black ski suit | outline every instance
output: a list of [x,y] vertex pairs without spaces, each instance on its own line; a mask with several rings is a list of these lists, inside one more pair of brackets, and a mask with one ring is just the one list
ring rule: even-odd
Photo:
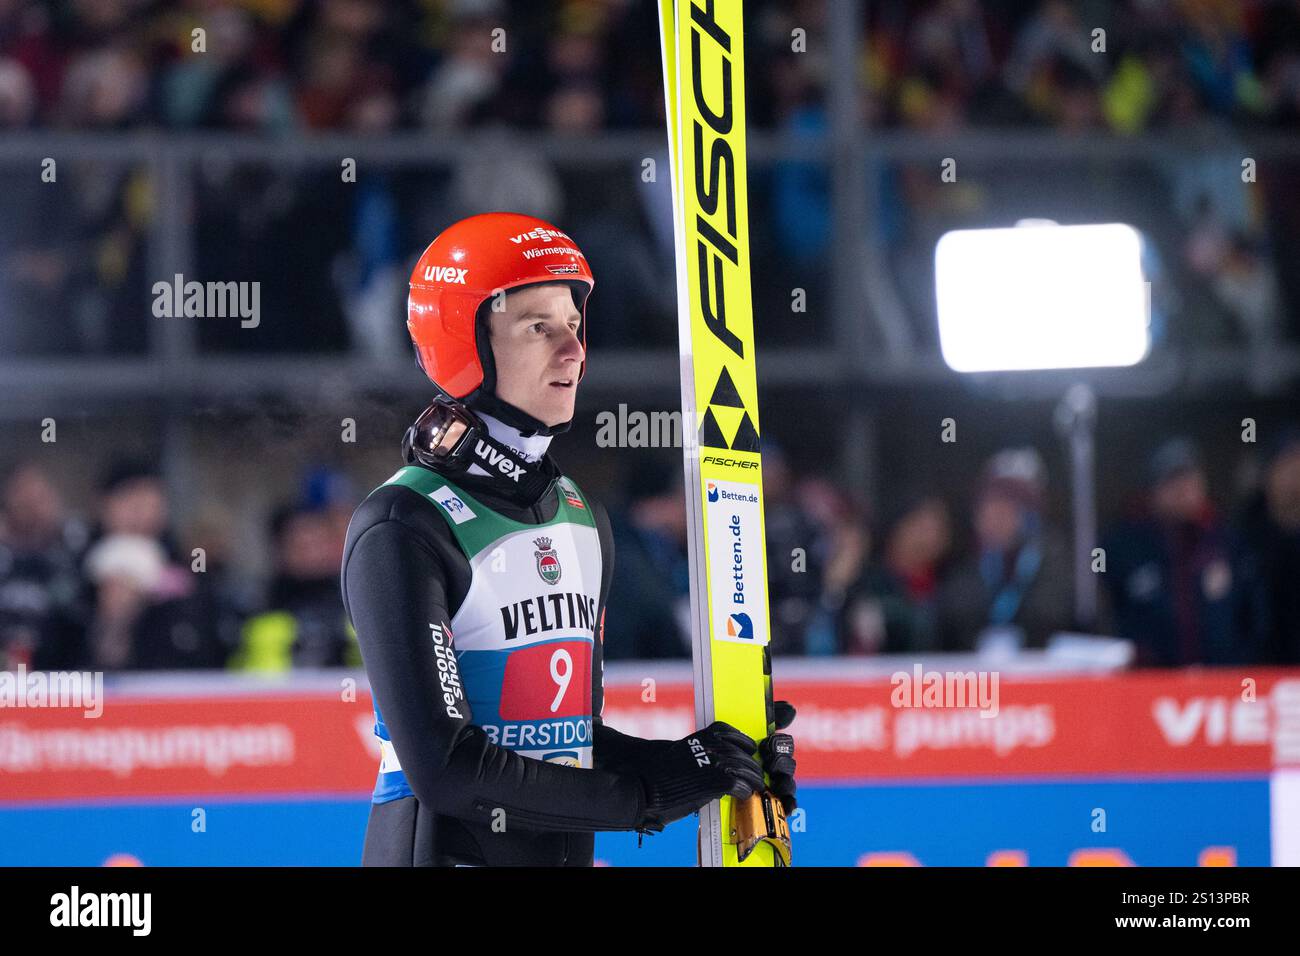
[[[341,578],[344,603],[355,628],[371,688],[413,796],[372,804],[362,859],[363,865],[592,865],[595,831],[639,829],[647,797],[639,776],[613,772],[620,758],[644,743],[600,724],[603,695],[600,639],[595,640],[592,668],[593,769],[564,766],[524,757],[491,742],[466,708],[462,720],[445,714],[429,624],[451,622],[470,585],[470,567],[439,507],[420,493],[399,485],[384,485],[372,492],[354,513],[347,533]],[[558,490],[553,480],[536,501],[520,501],[504,478],[460,475],[453,480],[486,506],[514,520],[534,524],[552,519],[558,510]],[[606,510],[591,501],[603,562],[596,621],[602,620],[613,568],[612,538]],[[504,809],[509,823],[505,832],[493,832],[494,809]]]

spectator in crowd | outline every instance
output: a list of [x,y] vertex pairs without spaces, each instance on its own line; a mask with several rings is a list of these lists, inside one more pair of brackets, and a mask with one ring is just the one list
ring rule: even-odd
[[[8,356],[46,355],[61,352],[139,352],[145,345],[148,324],[138,320],[148,310],[143,261],[144,238],[148,223],[148,177],[124,164],[81,157],[57,166],[59,190],[37,180],[14,177],[0,197],[0,299],[4,304],[4,320],[0,325],[0,352]],[[50,315],[61,315],[65,320],[51,323]]]
[[0,670],[12,670],[20,665],[34,669],[67,669],[77,664],[84,642],[87,611],[84,600],[79,565],[88,537],[87,528],[67,515],[63,499],[43,467],[31,461],[18,463],[5,475],[0,500]]
[[464,5],[467,12],[457,15],[448,32],[449,39],[440,63],[428,78],[420,97],[419,117],[422,125],[435,130],[442,131],[469,126],[488,115],[502,86],[510,59],[494,48],[493,29],[499,26],[494,17],[500,13],[500,5],[492,2]]
[[1257,662],[1266,621],[1262,589],[1252,562],[1212,505],[1200,456],[1190,440],[1176,437],[1157,447],[1148,465],[1148,499],[1142,512],[1122,522],[1104,541],[1105,577],[1118,634],[1136,644],[1139,665],[1170,667],[1200,664],[1239,664]]
[[[260,44],[256,25],[249,11],[229,6],[197,15],[198,11],[176,12],[174,21],[161,24],[158,30],[177,45],[174,58],[161,69],[158,97],[161,113],[168,125],[177,128],[202,127],[274,132],[292,128],[298,122],[288,81],[266,61],[264,42]],[[204,29],[204,53],[191,55],[184,45],[192,45],[194,29]]]
[[[409,269],[404,257],[397,177],[391,171],[382,169],[363,177],[355,184],[357,193],[353,209],[352,243],[340,255],[340,283],[353,349],[379,361],[406,355],[410,342],[402,325],[391,320],[404,306]],[[356,132],[366,136],[380,136],[394,131],[399,117],[399,106],[391,88],[378,87],[354,103],[349,121]]]
[[261,611],[246,620],[239,645],[227,666],[240,671],[273,674],[304,667],[362,667],[355,632],[348,620],[339,595],[338,575],[342,562],[344,539],[338,535],[338,524],[331,510],[294,504],[280,508],[272,518],[271,527],[277,567]]
[[951,527],[947,505],[941,497],[920,491],[906,498],[891,518],[883,524],[879,553],[861,572],[846,595],[840,617],[841,654],[922,653],[937,649],[937,604],[943,568],[951,546]]
[[339,469],[325,465],[317,465],[304,470],[300,482],[299,503],[303,510],[321,513],[331,529],[331,534],[341,543],[345,540],[348,525],[355,507],[363,497],[350,477]]
[[29,125],[35,113],[36,99],[35,87],[27,71],[17,62],[0,58],[0,128],[9,129],[21,129]]
[[1047,488],[1045,468],[1037,452],[1027,447],[1002,451],[990,460],[974,504],[975,552],[956,567],[939,591],[938,616],[941,649],[951,651],[981,650],[992,646],[1042,648],[1052,634],[1072,627],[1073,594],[1070,556],[1062,538],[1048,525],[1045,513]]
[[189,562],[193,587],[176,601],[174,606],[164,604],[156,617],[147,617],[141,667],[172,669],[195,667],[223,668],[240,641],[243,624],[256,606],[256,589],[252,580],[243,574],[231,536],[235,520],[233,515],[221,508],[208,506],[184,528],[184,552]]
[[1256,559],[1267,602],[1267,636],[1263,652],[1263,662],[1287,666],[1300,664],[1300,427],[1291,425],[1270,446],[1264,465],[1262,487],[1245,509],[1242,526],[1248,550]]
[[1250,42],[1241,5],[1229,3],[1193,3],[1183,6],[1184,22],[1182,49],[1185,68],[1202,99],[1216,113],[1227,116],[1256,111],[1262,106],[1262,90],[1253,69]]
[[[391,91],[401,126],[453,131],[496,123],[536,127],[564,100],[564,114],[592,116],[603,128],[652,127],[662,121],[654,4],[505,0],[344,0],[225,4],[112,3],[11,0],[0,5],[0,56],[21,68],[38,124],[244,128],[270,131],[345,128],[358,102],[380,87]],[[972,123],[1042,122],[1068,129],[1110,127],[1125,132],[1217,117],[1239,122],[1294,124],[1300,102],[1300,17],[1286,0],[1264,4],[1116,2],[1101,15],[1066,0],[991,6],[972,0],[882,0],[868,5],[863,56],[864,99],[881,100],[867,111],[873,124],[945,130]],[[791,123],[791,104],[826,77],[830,5],[822,0],[762,0],[747,19],[751,122],[768,129]],[[794,29],[804,30],[804,49],[792,51]],[[204,50],[194,50],[194,29],[204,29]],[[1106,25],[1104,53],[1093,30]]]
[[94,594],[94,612],[91,624],[88,664],[96,670],[115,671],[132,667],[139,624],[154,594],[162,589],[167,562],[164,550],[156,539],[137,534],[108,534],[95,543],[87,554],[84,566],[85,576]]
[[1081,20],[1077,6],[1064,0],[1044,0],[1020,29],[1003,71],[1005,84],[1035,110],[1051,118],[1060,117],[1055,108],[1061,101],[1058,84],[1065,78],[1081,75],[1100,81],[1107,67],[1105,59],[1092,51],[1089,26]]
[[816,535],[810,554],[815,555],[820,577],[818,599],[805,627],[802,645],[786,652],[810,655],[836,654],[840,645],[839,628],[840,615],[849,588],[860,574],[870,552],[871,538],[865,503],[825,477],[810,474],[798,480],[794,496],[814,524]]
[[627,505],[610,515],[616,559],[605,618],[604,655],[607,660],[675,658],[688,657],[691,649],[688,557],[686,550],[686,513],[680,466],[667,461],[657,461],[637,466],[627,478]]
[[1258,73],[1265,85],[1264,100],[1269,106],[1267,121],[1276,126],[1294,126],[1300,119],[1300,6],[1293,2],[1276,2],[1268,5],[1261,13],[1253,36],[1252,53]]
[[165,488],[159,475],[146,464],[124,461],[112,466],[101,488],[100,521],[94,541],[87,552],[83,568],[93,607],[86,657],[88,664],[102,670],[203,668],[219,666],[227,653],[220,632],[221,618],[210,599],[206,584],[182,558],[169,527],[169,509]]
[[156,541],[163,549],[165,560],[180,563],[181,555],[171,528],[170,508],[165,485],[157,469],[145,461],[122,458],[111,462],[100,485],[97,523],[92,534],[92,544],[112,535],[137,535]]
[[150,83],[149,65],[126,43],[114,44],[76,56],[70,61],[63,83],[61,110],[64,124],[74,129],[114,130],[140,124],[147,117],[146,113]]
[[92,637],[92,666],[106,670],[174,670],[221,667],[227,656],[231,629],[236,625],[227,608],[204,576],[168,562],[163,547],[154,539],[139,535],[121,534],[102,538],[88,553],[84,569],[96,595]]
[[763,449],[763,494],[767,552],[766,557],[772,654],[804,653],[806,632],[821,596],[828,541],[823,529],[804,506],[784,452],[772,443],[765,441]]

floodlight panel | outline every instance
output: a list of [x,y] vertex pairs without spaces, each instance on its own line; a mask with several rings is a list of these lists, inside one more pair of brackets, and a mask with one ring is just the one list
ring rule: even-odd
[[1143,360],[1149,348],[1149,290],[1141,266],[1141,237],[1135,228],[1124,224],[1063,225],[1047,224],[1005,228],[950,231],[940,238],[935,251],[936,296],[942,354],[949,367],[962,372],[1129,366]]

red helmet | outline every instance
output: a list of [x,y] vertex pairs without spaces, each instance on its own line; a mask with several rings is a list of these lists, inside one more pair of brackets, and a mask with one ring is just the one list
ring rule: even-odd
[[[484,384],[485,370],[475,325],[480,306],[496,293],[531,284],[562,281],[569,283],[582,318],[578,334],[585,350],[585,305],[595,281],[585,257],[569,235],[537,217],[495,211],[462,219],[439,234],[420,256],[410,279],[407,324],[420,366],[433,383],[454,399],[463,399]],[[585,360],[579,372],[579,381],[585,369]]]

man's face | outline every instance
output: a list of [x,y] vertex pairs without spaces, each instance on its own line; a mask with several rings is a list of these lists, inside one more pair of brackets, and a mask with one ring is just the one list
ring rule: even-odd
[[977,536],[982,546],[1002,550],[1011,548],[1019,537],[1022,530],[1021,523],[1021,509],[1015,501],[1004,494],[987,493],[977,502],[974,523]]
[[1198,469],[1186,469],[1166,479],[1155,487],[1152,498],[1153,508],[1157,515],[1167,520],[1192,523],[1199,520],[1208,502],[1208,491],[1204,475]]
[[[943,502],[936,499],[925,502],[902,520],[894,533],[899,551],[920,565],[933,565],[945,555],[950,545],[951,532],[947,509]],[[1016,521],[1017,529],[1019,520],[1017,512]]]
[[344,536],[337,534],[330,515],[324,512],[300,512],[292,517],[283,531],[279,544],[280,569],[289,576],[301,580],[320,580],[337,576],[339,565],[343,557]]
[[111,533],[134,534],[156,537],[165,530],[168,520],[168,507],[163,485],[158,479],[142,477],[131,480],[115,489],[104,499],[102,507],[102,520],[106,530]]
[[42,471],[34,467],[26,467],[15,473],[4,490],[3,508],[11,528],[17,533],[34,537],[47,537],[57,534],[62,516],[62,503],[57,492]]
[[496,368],[496,396],[550,426],[572,420],[578,376],[585,354],[577,333],[581,319],[567,285],[549,284],[520,289],[506,294],[504,311],[489,311],[490,341]]

